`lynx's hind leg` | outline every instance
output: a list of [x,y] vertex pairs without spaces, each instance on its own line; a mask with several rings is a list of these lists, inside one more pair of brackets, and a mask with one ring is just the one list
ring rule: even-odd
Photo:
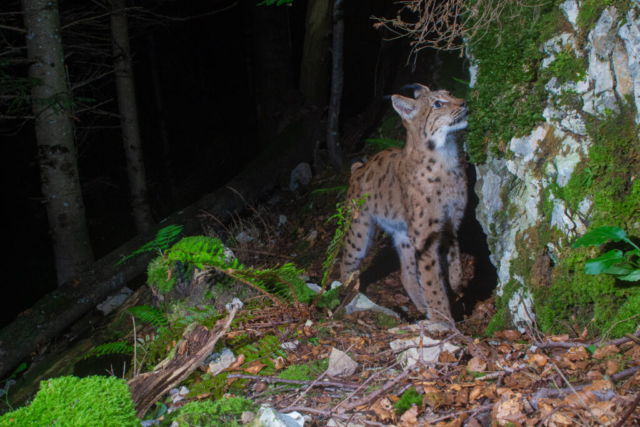
[[447,255],[449,278],[449,283],[453,291],[457,294],[462,294],[464,290],[462,277],[463,275],[463,271],[461,262],[460,251],[457,238],[453,237],[450,244]]

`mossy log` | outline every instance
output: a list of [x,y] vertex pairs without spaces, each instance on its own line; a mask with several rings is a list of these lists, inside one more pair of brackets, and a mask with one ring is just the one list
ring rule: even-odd
[[162,221],[148,234],[137,236],[98,261],[78,278],[65,283],[41,299],[30,309],[20,314],[17,319],[0,331],[0,378],[5,376],[36,349],[66,329],[106,298],[145,272],[148,264],[157,255],[151,252],[138,255],[117,266],[124,255],[131,254],[153,238],[158,230],[171,224],[183,225],[183,234],[187,236],[202,234],[202,225],[199,215],[205,211],[223,221],[229,219],[233,212],[242,212],[247,204],[262,200],[282,183],[288,182],[291,170],[299,163],[311,159],[313,143],[318,140],[323,130],[317,117],[308,117],[287,126],[264,152],[223,188],[205,196],[197,202],[176,212]]

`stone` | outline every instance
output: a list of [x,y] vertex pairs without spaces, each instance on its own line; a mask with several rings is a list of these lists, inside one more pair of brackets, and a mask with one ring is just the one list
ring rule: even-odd
[[227,348],[223,348],[220,352],[210,355],[203,363],[204,365],[208,365],[208,373],[214,376],[223,371],[233,364],[235,362],[236,358],[232,351]]
[[615,76],[615,88],[616,92],[621,99],[623,99],[628,95],[633,93],[633,79],[629,72],[629,58],[623,42],[621,40],[617,40],[613,51],[612,58],[613,71]]
[[248,231],[243,231],[236,235],[235,238],[236,242],[240,243],[241,244],[246,244],[251,242],[255,239],[254,238]]
[[278,226],[282,226],[286,224],[287,222],[288,221],[286,216],[280,213],[278,221]]
[[249,424],[253,422],[255,420],[256,416],[257,415],[252,412],[248,411],[244,411],[241,415],[241,420],[242,424]]
[[295,167],[291,173],[291,178],[289,187],[292,192],[302,187],[306,187],[311,181],[313,177],[311,168],[309,164],[304,162],[299,164]]
[[636,119],[636,123],[640,125],[640,20],[636,15],[636,10],[630,9],[626,17],[626,23],[620,27],[618,34],[625,44],[626,51],[628,58],[628,72],[630,77],[633,81],[633,90],[635,103],[637,112]]
[[553,202],[554,205],[552,213],[551,223],[550,225],[551,227],[556,226],[563,234],[568,235],[574,235],[573,231],[576,227],[576,225],[571,218],[570,212],[568,214],[567,208],[563,200],[558,199],[554,199]]
[[379,312],[396,317],[397,317],[398,319],[399,315],[387,308],[379,306],[373,302],[367,297],[360,292],[345,308],[347,315],[360,311],[370,311]]
[[343,376],[350,376],[354,374],[359,364],[354,361],[345,353],[339,350],[334,347],[330,354],[329,361],[329,365],[326,374],[332,377]]
[[390,328],[388,332],[392,334],[397,334],[403,332],[415,332],[419,333],[422,325],[422,329],[427,333],[437,333],[448,332],[452,331],[451,326],[444,322],[433,321],[429,320],[422,320],[415,324],[411,324],[406,326]]
[[577,30],[576,23],[579,12],[579,8],[576,0],[568,0],[561,4],[560,7],[566,15],[567,19],[571,24],[574,30]]
[[132,290],[125,286],[124,286],[117,294],[109,297],[103,302],[97,305],[97,309],[106,315],[122,304],[133,292]]
[[304,418],[298,412],[293,412],[290,414],[285,414],[279,413],[269,406],[263,404],[260,408],[256,417],[251,425],[254,427],[304,427]]
[[294,340],[296,341],[292,341],[286,342],[281,344],[281,348],[287,350],[293,351],[297,350],[298,345],[300,344],[299,340]]
[[[513,323],[519,331],[523,333],[529,330],[526,326],[534,324],[534,319],[531,318],[530,314],[534,313],[533,308],[533,301],[530,293],[523,289],[520,289],[514,293],[508,303],[509,310],[511,314]],[[522,279],[516,276],[516,279],[523,283]]]
[[[414,365],[418,360],[420,356],[419,349],[420,341],[420,337],[414,337],[416,338],[400,339],[391,342],[390,347],[396,352],[403,351],[398,356],[398,360],[404,369]],[[433,362],[437,361],[438,357],[442,352],[447,351],[453,353],[457,351],[459,347],[449,343],[427,337],[423,337],[422,342],[422,354],[424,362]]]

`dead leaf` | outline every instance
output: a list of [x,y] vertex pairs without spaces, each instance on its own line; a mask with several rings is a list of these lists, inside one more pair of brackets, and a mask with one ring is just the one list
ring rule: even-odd
[[466,427],[482,427],[482,425],[473,417],[469,419],[466,425]]
[[610,376],[614,374],[619,370],[619,364],[613,361],[609,361],[607,364],[606,374]]
[[393,418],[395,414],[393,410],[393,407],[390,401],[386,398],[382,398],[377,401],[371,406],[371,410],[375,412],[382,421],[389,420]]
[[451,363],[456,362],[457,359],[448,351],[444,350],[446,351],[441,352],[438,358],[440,363]]
[[536,366],[540,368],[544,367],[547,363],[549,359],[545,356],[540,354],[534,354],[529,356],[529,363]]
[[261,381],[257,384],[256,389],[256,393],[260,393],[267,389],[268,385],[265,381]]
[[416,405],[414,404],[413,406],[402,415],[400,419],[402,423],[402,426],[411,426],[417,423],[418,409]]
[[568,396],[563,400],[567,405],[574,408],[587,407],[587,408],[591,406],[598,401],[597,396],[593,393],[589,391],[579,391],[574,394]]
[[503,333],[506,339],[512,341],[518,340],[522,335],[519,331],[515,330],[504,330]]
[[478,357],[474,357],[469,361],[467,365],[467,369],[471,372],[483,372],[486,370],[487,366],[486,362],[482,359]]
[[481,395],[483,386],[475,386],[469,395],[469,401],[472,402],[474,401]]
[[277,358],[272,360],[275,366],[275,369],[278,370],[283,369],[286,365],[283,357],[281,356]]
[[619,349],[616,345],[608,345],[603,347],[599,348],[596,349],[593,355],[593,358],[597,359],[601,359],[607,356],[611,355],[618,354],[620,350]]
[[575,361],[584,360],[588,358],[589,357],[587,352],[584,347],[580,346],[581,347],[576,347],[570,348],[565,356],[568,360]]
[[252,375],[254,375],[260,372],[260,371],[267,365],[263,364],[259,359],[252,362],[245,368],[243,370],[248,373]]
[[225,371],[231,371],[238,370],[240,366],[244,363],[245,359],[245,355],[244,354],[240,354],[236,359]]
[[583,391],[594,391],[612,389],[611,382],[607,380],[596,380],[591,384],[585,387]]
[[523,413],[522,394],[516,394],[513,398],[507,399],[505,394],[495,405],[492,411],[493,419],[497,421],[500,426],[506,426],[510,423],[524,421],[526,418]]

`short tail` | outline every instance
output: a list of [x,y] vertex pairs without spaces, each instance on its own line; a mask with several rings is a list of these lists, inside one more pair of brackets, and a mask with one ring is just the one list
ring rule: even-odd
[[364,164],[361,160],[356,158],[357,159],[352,159],[351,164],[350,170],[352,175],[357,169],[358,169],[363,166],[364,166]]

